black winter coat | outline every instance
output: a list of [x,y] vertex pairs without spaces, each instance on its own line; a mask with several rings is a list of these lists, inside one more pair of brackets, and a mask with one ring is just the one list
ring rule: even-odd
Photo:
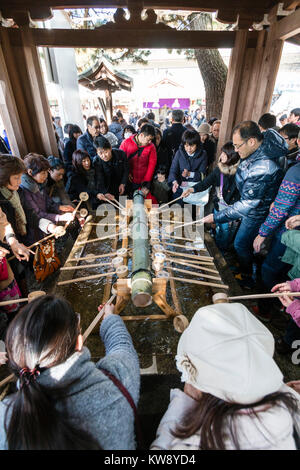
[[[183,181],[194,182],[198,182],[202,180],[202,176],[206,173],[207,167],[207,155],[205,151],[201,148],[196,151],[196,155],[192,157],[188,156],[187,152],[185,150],[183,145],[181,144],[174,158],[171,166],[169,175],[168,179],[168,183],[171,184],[176,180],[180,186]],[[187,178],[186,177],[182,177],[182,173],[185,168],[190,172],[194,173],[193,175]]]
[[115,198],[119,198],[119,186],[122,184],[126,185],[128,181],[129,169],[128,160],[126,155],[124,151],[116,149],[112,149],[112,159],[107,162],[104,161],[98,156],[95,158],[93,163],[96,174],[97,188],[97,193],[101,193],[104,194],[108,193],[113,194]]
[[216,210],[219,210],[218,203],[220,199],[220,191],[221,171],[223,174],[223,187],[222,196],[225,202],[229,205],[234,203],[239,200],[240,196],[239,192],[236,186],[235,180],[235,176],[239,163],[239,161],[236,165],[228,166],[223,164],[219,162],[217,167],[202,181],[197,184],[193,187],[194,192],[201,192],[206,190],[210,187],[215,188],[215,193],[213,199],[214,206]]
[[208,165],[210,165],[214,162],[215,158],[216,150],[216,145],[214,141],[209,138],[205,140],[205,141],[202,145],[204,150],[206,151],[208,159]]
[[76,141],[75,139],[71,139],[69,138],[66,142],[65,144],[63,156],[63,160],[66,168],[66,174],[68,177],[71,172],[72,174],[72,157],[73,153],[76,149]]
[[156,146],[157,158],[157,162],[155,172],[155,174],[159,166],[164,166],[166,169],[168,175],[171,166],[172,160],[170,157],[170,155],[166,147],[161,143],[157,148]]
[[187,130],[185,126],[184,126],[180,123],[174,123],[171,127],[164,130],[163,134],[162,143],[165,148],[167,148],[167,150],[171,159],[174,157],[181,143],[183,133]]
[[70,197],[71,201],[78,200],[79,202],[79,196],[81,192],[87,192],[89,195],[89,200],[87,201],[87,205],[92,207],[94,210],[98,205],[100,201],[96,197],[99,191],[97,191],[97,179],[95,173],[95,188],[92,190],[88,190],[88,179],[83,172],[76,171],[73,166],[72,172],[69,175],[68,180],[66,186],[66,190]]

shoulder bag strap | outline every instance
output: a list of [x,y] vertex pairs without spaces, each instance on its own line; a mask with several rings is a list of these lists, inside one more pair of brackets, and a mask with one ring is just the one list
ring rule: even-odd
[[220,172],[220,194],[223,200],[223,190],[224,180],[224,176],[222,172]]
[[128,156],[128,161],[130,160],[137,155],[140,156],[144,149],[144,147],[139,147],[137,150]]
[[138,448],[141,449],[143,448],[143,441],[140,423],[137,412],[137,409],[133,399],[131,395],[124,385],[111,373],[105,369],[101,368],[100,369],[116,386],[124,396],[127,400],[131,407],[134,413],[136,433]]

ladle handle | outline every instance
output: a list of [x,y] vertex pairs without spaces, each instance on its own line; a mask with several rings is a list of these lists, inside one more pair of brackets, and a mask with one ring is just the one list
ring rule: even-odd
[[84,333],[83,336],[83,342],[84,342],[95,327],[105,313],[105,305],[107,305],[111,304],[114,300],[116,296],[116,294],[113,294],[110,298],[102,308],[99,312],[98,314],[92,322]]

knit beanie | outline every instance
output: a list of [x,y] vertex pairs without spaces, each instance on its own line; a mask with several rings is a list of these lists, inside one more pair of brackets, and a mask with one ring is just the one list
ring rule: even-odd
[[176,360],[178,370],[182,373],[182,381],[188,383],[203,392],[209,393],[227,402],[232,402],[242,404],[252,404],[261,400],[264,396],[276,392],[283,384],[283,375],[273,359],[274,347],[274,340],[272,335],[266,327],[243,305],[239,303],[223,303],[207,306],[199,309],[193,317],[188,327],[181,336],[178,344]]
[[209,134],[210,134],[211,130],[211,128],[209,124],[207,123],[203,123],[199,126],[198,131],[198,133]]

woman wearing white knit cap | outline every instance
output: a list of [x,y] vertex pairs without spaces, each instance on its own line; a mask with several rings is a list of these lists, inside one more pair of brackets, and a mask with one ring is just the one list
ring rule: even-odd
[[195,314],[189,326],[183,333],[179,341],[176,358],[177,368],[182,374],[181,380],[185,382],[184,391],[177,389],[171,390],[169,406],[158,427],[156,438],[150,449],[180,450],[237,449],[259,449],[266,450],[297,449],[295,435],[300,435],[300,395],[294,390],[283,383],[283,375],[273,359],[274,347],[274,340],[272,335],[261,322],[254,317],[244,305],[237,303],[229,304],[223,303],[200,308]]

